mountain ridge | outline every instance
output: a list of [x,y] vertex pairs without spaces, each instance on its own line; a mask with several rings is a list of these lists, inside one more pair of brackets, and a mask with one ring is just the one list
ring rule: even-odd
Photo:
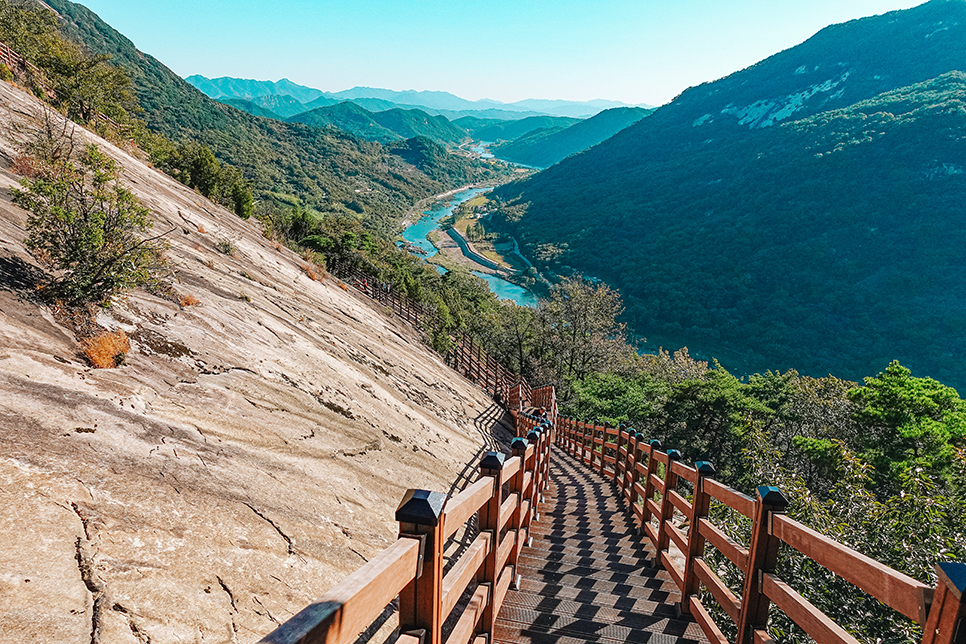
[[[966,90],[959,75],[966,66],[966,2],[935,0],[918,7],[828,27],[806,42],[713,83],[688,89],[676,100],[591,149],[568,158],[529,179],[496,190],[496,195],[527,210],[518,222],[514,213],[503,219],[532,257],[540,258],[544,244],[562,250],[557,259],[539,262],[547,269],[564,274],[575,270],[621,288],[633,330],[665,345],[686,344],[701,355],[718,355],[726,366],[749,372],[795,367],[812,374],[854,378],[883,369],[892,357],[961,388],[966,384],[958,366],[966,356],[965,318],[940,285],[966,289],[951,251],[960,240],[960,216],[951,204],[966,196],[961,180],[960,106],[954,97]],[[865,105],[895,115],[881,119],[863,111]],[[934,255],[942,271],[922,259]]]
[[[559,99],[527,99],[510,103],[487,99],[471,101],[448,92],[429,90],[408,90],[402,91],[358,86],[347,90],[328,92],[292,83],[286,79],[275,82],[223,77],[211,79],[195,73],[184,80],[214,98],[242,98],[249,99],[272,94],[287,94],[305,103],[322,97],[330,99],[355,101],[359,99],[386,101],[400,107],[431,109],[452,113],[458,112],[496,110],[508,112],[530,112],[542,114],[583,118],[591,116],[605,109],[617,107],[634,107],[653,108],[646,105],[630,105],[622,102],[603,99],[594,99],[590,101],[570,101]],[[319,93],[313,99],[303,100],[294,92],[305,93],[309,91]]]
[[284,208],[296,204],[322,212],[340,213],[365,220],[375,231],[390,232],[414,202],[472,181],[492,176],[493,170],[484,164],[473,165],[469,160],[460,160],[457,177],[435,172],[436,177],[446,177],[442,184],[374,143],[331,128],[321,128],[257,117],[211,99],[173,73],[158,60],[138,50],[131,41],[109,26],[87,8],[67,0],[50,0],[49,4],[64,18],[63,31],[98,54],[112,55],[112,62],[124,68],[131,78],[149,127],[176,141],[191,140],[210,147],[218,158],[239,168],[253,185],[258,200]]

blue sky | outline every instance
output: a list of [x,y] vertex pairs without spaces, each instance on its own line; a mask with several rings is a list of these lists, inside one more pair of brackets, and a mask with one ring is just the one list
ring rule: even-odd
[[755,0],[437,0],[92,0],[83,3],[139,46],[182,76],[194,74],[275,80],[283,78],[331,92],[358,86],[447,91],[469,99],[490,98],[507,102],[530,98],[581,100],[599,98],[657,105],[669,101],[687,87],[714,80],[802,42],[827,25],[922,4],[922,0]]

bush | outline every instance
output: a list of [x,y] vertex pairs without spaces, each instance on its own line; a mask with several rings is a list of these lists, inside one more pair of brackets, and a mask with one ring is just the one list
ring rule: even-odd
[[162,237],[143,238],[153,225],[148,212],[132,193],[117,183],[117,166],[93,144],[87,146],[79,155],[74,153],[72,140],[65,145],[61,142],[56,150],[67,150],[62,154],[34,154],[38,159],[36,177],[21,179],[22,189],[11,189],[14,202],[28,211],[26,246],[32,250],[42,262],[59,273],[41,287],[46,296],[72,306],[88,302],[106,302],[123,291],[140,286],[156,284],[164,265]]
[[90,338],[85,339],[82,343],[85,355],[95,368],[112,368],[124,364],[127,353],[130,349],[130,340],[122,330],[111,332],[104,332]]

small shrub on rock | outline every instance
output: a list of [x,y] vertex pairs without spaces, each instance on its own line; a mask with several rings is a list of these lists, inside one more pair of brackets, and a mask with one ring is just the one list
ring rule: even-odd
[[112,332],[106,331],[84,340],[82,346],[86,357],[95,368],[113,368],[124,364],[127,354],[130,349],[130,340],[122,330]]

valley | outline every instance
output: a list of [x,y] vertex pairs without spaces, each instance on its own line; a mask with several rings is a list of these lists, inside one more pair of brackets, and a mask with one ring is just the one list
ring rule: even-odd
[[[649,18],[630,39],[614,36],[640,7],[619,2],[619,18],[591,27],[606,2],[522,23],[545,5],[458,6],[493,46],[440,49],[449,31],[424,28],[454,7],[418,1],[373,15],[353,3],[296,13],[293,3],[237,7],[200,37],[185,18],[198,8],[147,0],[113,15],[160,24],[173,15],[180,21],[159,36],[204,56],[166,66],[83,5],[67,0],[0,0],[0,588],[0,642],[157,644],[256,641],[305,609],[343,644],[410,642],[429,623],[433,641],[644,641],[652,631],[672,640],[702,628],[712,641],[794,644],[836,642],[921,644],[934,634],[925,619],[965,620],[946,572],[966,565],[966,307],[966,225],[966,0],[940,0],[823,27],[716,80],[696,83],[659,108],[610,100],[518,99],[549,83],[572,99],[658,82],[672,64],[670,42],[644,74],[629,53],[612,66],[590,65],[596,53],[634,46],[656,33]],[[623,543],[645,532],[657,550],[611,554],[589,530],[562,447],[590,466],[595,495],[615,483],[620,506],[607,507]],[[738,4],[709,17],[710,33],[676,2],[665,11],[710,43],[749,17]],[[441,86],[470,80],[479,97],[504,80],[503,101],[402,88],[430,69]],[[528,512],[538,539],[557,539],[547,562],[522,552]],[[512,599],[515,639],[500,637],[492,619],[504,593]],[[560,556],[555,513],[584,545]],[[237,78],[274,68],[310,84]],[[257,68],[237,70],[252,43],[264,41]],[[620,638],[597,624],[603,612],[622,620]],[[340,72],[374,63],[347,91]],[[403,495],[422,511],[393,515]],[[338,45],[334,56],[309,55],[319,43]],[[499,62],[518,40],[533,50]],[[296,35],[322,17],[326,25],[310,38]],[[580,37],[564,37],[549,25],[579,27]],[[670,578],[644,579],[659,561]],[[400,28],[411,15],[420,17],[419,31]],[[389,57],[371,53],[394,41]],[[791,4],[768,8],[790,17]]]

